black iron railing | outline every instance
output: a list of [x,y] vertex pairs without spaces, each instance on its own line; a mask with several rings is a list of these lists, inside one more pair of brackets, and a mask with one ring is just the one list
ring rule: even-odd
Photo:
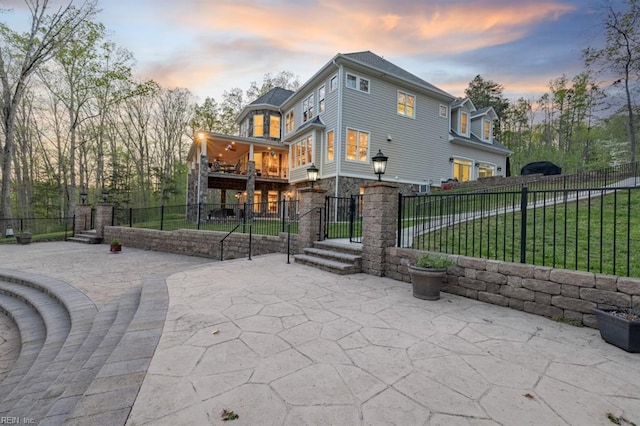
[[[251,225],[254,234],[269,235],[277,235],[281,232],[285,232],[288,223],[297,219],[297,210],[298,202],[294,200],[282,200],[277,202],[261,203],[205,203],[190,205],[162,206],[149,208],[136,208],[114,209],[114,225],[170,231],[178,229],[187,229],[210,230],[227,232],[236,228],[236,232],[247,233]],[[297,232],[297,228],[293,227],[293,232]]]
[[640,188],[632,187],[534,190],[524,187],[517,191],[453,194],[436,194],[420,196],[399,196],[398,246],[424,250],[430,250],[475,257],[619,275],[640,277]]

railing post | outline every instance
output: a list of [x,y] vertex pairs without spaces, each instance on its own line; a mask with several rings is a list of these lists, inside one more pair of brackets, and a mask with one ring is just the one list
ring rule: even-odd
[[[160,223],[160,230],[163,230],[164,214],[164,205],[161,206]],[[198,223],[198,230],[199,228],[199,221]],[[198,216],[199,218],[199,215]]]
[[249,225],[249,247],[248,260],[252,260],[251,256],[252,252],[252,225]]
[[401,192],[399,192],[398,195],[398,202],[397,225],[397,247],[402,247],[402,229],[403,223],[402,225],[403,209],[403,196]]
[[527,214],[528,194],[528,190],[527,186],[523,186],[521,193],[521,233],[520,240],[520,263],[526,263],[526,254],[527,232]]
[[281,200],[281,232],[284,232],[285,230],[286,210],[287,206],[286,202],[286,198],[285,200]]
[[131,206],[129,209],[129,226],[132,227],[133,223],[133,209]]

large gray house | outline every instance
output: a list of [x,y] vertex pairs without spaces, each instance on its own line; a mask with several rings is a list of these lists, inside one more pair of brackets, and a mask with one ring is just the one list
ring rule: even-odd
[[313,163],[319,170],[316,184],[335,196],[346,196],[360,193],[363,185],[377,179],[372,170],[372,157],[380,151],[388,158],[386,173],[382,176],[382,180],[396,182],[404,192],[424,192],[450,179],[465,181],[503,174],[506,169],[506,158],[512,153],[493,138],[493,122],[498,118],[492,108],[476,109],[470,99],[458,99],[373,53],[366,51],[335,56],[295,92],[276,87],[246,107],[238,118],[239,134],[234,136],[200,131],[188,156],[193,165],[190,183],[191,201],[224,202],[231,193],[256,203],[258,210],[269,211],[274,202],[286,198],[295,198],[297,188],[308,186],[307,170]]

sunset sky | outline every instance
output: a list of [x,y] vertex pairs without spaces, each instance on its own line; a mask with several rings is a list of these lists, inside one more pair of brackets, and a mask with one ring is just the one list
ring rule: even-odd
[[[97,19],[106,25],[116,43],[132,52],[137,61],[137,72],[141,77],[154,79],[166,87],[184,87],[190,89],[201,101],[210,96],[220,101],[224,91],[236,87],[246,90],[252,81],[261,82],[264,74],[285,70],[293,72],[302,84],[336,54],[369,50],[456,96],[460,96],[476,74],[504,85],[506,98],[513,99],[522,96],[534,98],[546,91],[550,80],[565,74],[570,78],[584,69],[581,54],[584,47],[601,45],[602,0],[399,0],[101,0],[99,5],[102,10]],[[19,8],[25,8],[22,0],[0,0],[0,8],[14,7],[14,11],[0,15],[9,24],[20,16]]]

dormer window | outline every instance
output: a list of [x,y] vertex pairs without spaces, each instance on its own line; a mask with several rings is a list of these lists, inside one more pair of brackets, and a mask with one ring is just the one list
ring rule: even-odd
[[483,138],[485,141],[489,141],[491,138],[491,123],[490,121],[485,119],[484,121],[483,119]]
[[461,111],[460,114],[460,134],[468,136],[469,132],[468,124],[469,116],[467,112]]

